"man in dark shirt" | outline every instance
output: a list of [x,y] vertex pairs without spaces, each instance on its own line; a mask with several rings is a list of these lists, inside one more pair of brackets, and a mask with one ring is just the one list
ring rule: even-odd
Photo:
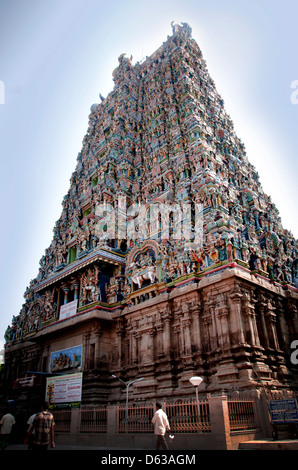
[[46,403],[41,405],[41,412],[37,413],[34,419],[31,427],[24,442],[26,445],[34,429],[34,435],[32,447],[33,450],[47,450],[50,442],[51,449],[55,447],[54,440],[54,418],[52,414],[48,411]]

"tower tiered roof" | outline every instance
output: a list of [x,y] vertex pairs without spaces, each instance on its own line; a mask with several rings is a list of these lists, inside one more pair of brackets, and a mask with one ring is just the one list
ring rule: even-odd
[[[252,272],[263,283],[275,283],[294,292],[297,287],[297,242],[289,231],[283,228],[278,211],[270,197],[264,193],[256,170],[249,161],[243,144],[235,133],[232,120],[225,110],[224,102],[210,76],[200,48],[192,37],[190,25],[172,25],[173,33],[156,52],[141,63],[134,64],[125,54],[120,55],[118,67],[113,71],[114,88],[109,95],[91,107],[88,129],[83,141],[76,168],[70,179],[70,187],[62,203],[62,213],[54,228],[53,240],[41,259],[39,273],[27,289],[23,308],[6,332],[6,344],[12,344],[32,335],[59,319],[60,306],[69,300],[69,290],[73,300],[77,300],[80,313],[96,304],[99,309],[122,308],[158,295],[183,283],[198,283],[219,268],[236,265],[245,272]],[[174,235],[179,224],[179,237]],[[58,292],[62,285],[64,296]]]

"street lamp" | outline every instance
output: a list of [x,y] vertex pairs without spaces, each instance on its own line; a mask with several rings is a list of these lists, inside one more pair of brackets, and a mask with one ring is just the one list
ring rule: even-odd
[[124,381],[119,377],[112,374],[112,378],[113,377],[117,379],[123,383],[126,387],[126,430],[127,430],[128,412],[128,390],[130,385],[134,384],[134,383],[139,381],[144,380],[144,377],[130,381],[126,382]]
[[199,406],[198,389],[199,386],[203,381],[202,377],[194,376],[189,379],[189,380],[194,387],[195,387],[196,395],[197,406],[198,422],[199,424],[199,417],[200,415],[199,410]]

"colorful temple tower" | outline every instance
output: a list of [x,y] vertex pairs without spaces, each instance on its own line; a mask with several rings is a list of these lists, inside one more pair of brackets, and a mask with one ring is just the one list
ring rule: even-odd
[[83,375],[82,403],[104,403],[122,399],[119,384],[111,375],[127,380],[144,377],[134,388],[134,398],[140,399],[170,396],[179,397],[193,392],[188,379],[193,375],[203,376],[202,392],[226,389],[255,389],[267,386],[278,389],[296,389],[298,375],[290,361],[291,341],[298,339],[297,306],[298,291],[297,242],[289,231],[283,228],[275,205],[262,189],[257,172],[247,158],[244,146],[235,133],[232,122],[209,74],[200,49],[192,37],[189,24],[172,25],[172,33],[158,50],[144,61],[134,65],[123,53],[113,74],[114,89],[108,96],[92,106],[87,130],[68,191],[62,203],[62,213],[55,226],[53,240],[40,261],[40,271],[25,292],[25,303],[6,331],[6,353],[5,382],[8,389],[13,378],[27,371],[54,373],[82,371]]

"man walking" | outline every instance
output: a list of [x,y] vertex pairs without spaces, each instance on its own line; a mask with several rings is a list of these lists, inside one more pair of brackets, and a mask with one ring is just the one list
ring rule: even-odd
[[15,419],[13,415],[11,414],[9,410],[8,411],[2,418],[0,422],[0,449],[3,450],[8,446],[13,425],[15,424]]
[[156,450],[159,450],[161,448],[168,450],[168,446],[166,440],[165,435],[167,431],[170,432],[170,428],[168,419],[166,414],[162,409],[162,407],[160,403],[156,403],[156,407],[157,409],[152,420],[152,422],[154,425],[154,432],[156,436]]
[[35,417],[23,444],[27,444],[30,437],[34,430],[34,436],[32,446],[32,450],[47,450],[50,442],[51,449],[55,447],[54,440],[54,418],[52,414],[47,410],[47,404],[43,403],[41,406],[41,412],[37,413]]

